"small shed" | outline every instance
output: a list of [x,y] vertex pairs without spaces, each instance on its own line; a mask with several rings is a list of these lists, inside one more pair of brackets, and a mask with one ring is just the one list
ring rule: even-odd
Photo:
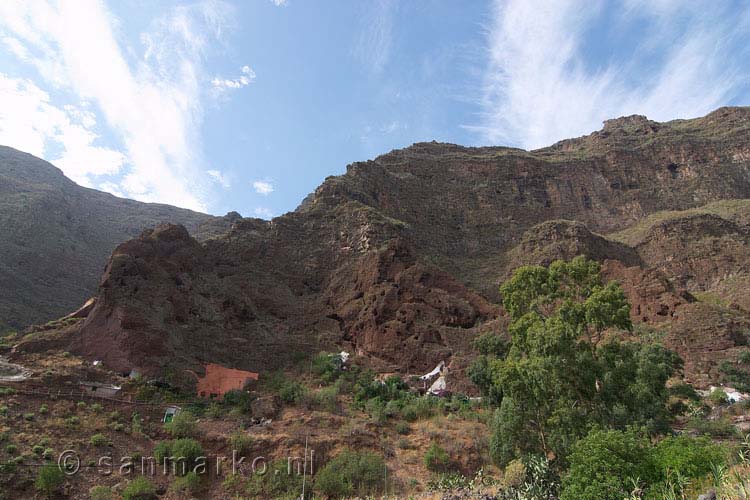
[[83,391],[88,394],[95,397],[111,398],[117,396],[122,387],[114,385],[97,382],[89,382],[85,381],[80,383],[80,386]]
[[165,413],[163,419],[163,423],[168,423],[172,421],[175,416],[181,412],[181,408],[177,406],[170,406],[166,408]]

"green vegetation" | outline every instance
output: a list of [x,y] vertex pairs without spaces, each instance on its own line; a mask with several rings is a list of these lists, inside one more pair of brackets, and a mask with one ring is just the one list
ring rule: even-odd
[[230,480],[224,482],[226,488],[251,497],[252,498],[268,498],[291,499],[298,498],[301,489],[303,478],[301,471],[294,470],[290,470],[287,460],[281,459],[268,464],[263,474],[262,468],[258,473],[249,476],[246,481],[239,485],[232,484],[241,480],[237,475],[234,481]]
[[156,489],[153,483],[144,476],[138,476],[127,484],[127,486],[123,489],[122,496],[123,500],[152,500],[157,498]]
[[65,478],[64,474],[56,464],[51,464],[40,467],[34,485],[36,490],[49,497],[56,493],[63,484]]
[[107,437],[102,434],[96,434],[90,437],[89,443],[93,446],[98,447],[111,446],[111,441]]
[[371,452],[359,452],[347,450],[341,453],[329,462],[316,474],[314,487],[317,492],[330,498],[338,498],[354,496],[363,497],[376,494],[383,490],[385,474],[385,463],[381,457]]
[[575,442],[585,436],[592,426],[623,429],[628,425],[645,426],[653,435],[667,430],[669,418],[666,404],[669,394],[664,384],[682,363],[675,354],[659,346],[621,342],[611,336],[605,339],[604,331],[629,330],[631,326],[629,315],[630,307],[620,286],[615,283],[603,284],[597,263],[579,257],[569,262],[556,261],[547,268],[539,266],[522,266],[501,288],[504,307],[510,317],[510,346],[505,357],[489,355],[473,367],[472,374],[485,394],[503,395],[492,422],[491,454],[498,463],[505,464],[513,459],[532,454],[557,457],[562,467]]
[[251,451],[253,440],[250,435],[240,431],[238,431],[233,433],[230,437],[230,442],[232,449],[237,452],[237,454],[241,456],[247,454]]
[[643,433],[630,429],[623,431],[594,429],[585,438],[577,442],[570,457],[570,469],[563,481],[561,500],[620,500],[628,497],[635,486],[648,492],[648,498],[661,499],[666,488],[672,488],[672,477],[679,477],[685,480],[697,479],[709,475],[715,468],[724,466],[727,452],[707,439],[696,439],[684,436],[664,439],[654,446]]
[[191,411],[183,410],[174,416],[171,422],[164,424],[164,427],[171,436],[177,438],[188,438],[197,436],[198,430],[197,421],[195,416]]
[[451,460],[448,454],[440,445],[433,441],[430,445],[424,457],[424,462],[425,466],[429,471],[436,472],[447,472],[451,465]]
[[162,467],[165,463],[171,463],[173,472],[177,475],[183,476],[189,472],[193,471],[197,468],[201,468],[205,463],[202,459],[205,455],[202,447],[198,441],[188,438],[182,438],[174,440],[158,442],[153,451],[156,462]]
[[196,472],[190,472],[185,475],[176,479],[171,485],[171,489],[176,492],[191,495],[198,493],[202,487],[201,482],[201,478]]
[[113,500],[114,496],[111,488],[101,485],[92,487],[89,491],[90,500]]

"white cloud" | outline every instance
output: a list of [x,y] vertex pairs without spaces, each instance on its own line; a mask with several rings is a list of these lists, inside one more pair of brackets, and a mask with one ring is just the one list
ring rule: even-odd
[[371,73],[378,74],[382,72],[389,60],[391,51],[395,10],[395,4],[393,0],[377,0],[370,3],[365,4],[366,11],[361,19],[360,35],[353,49],[353,55],[359,62],[368,68]]
[[610,60],[594,71],[584,64],[588,47],[584,46],[586,32],[597,22],[603,21],[603,1],[565,0],[550,2],[539,0],[496,0],[488,33],[488,64],[485,73],[481,124],[474,127],[484,141],[534,148],[548,145],[559,139],[581,135],[600,128],[603,119],[638,113],[659,120],[699,116],[727,102],[741,83],[746,82],[747,70],[735,62],[740,59],[731,57],[737,42],[747,37],[747,22],[738,22],[736,14],[726,12],[714,4],[703,0],[685,8],[685,3],[674,0],[645,1],[629,0],[615,17],[615,26],[606,26],[612,37],[621,29],[637,27],[644,31],[638,38],[640,44],[630,39],[632,51],[627,60]]
[[[203,190],[205,171],[199,168],[201,153],[199,127],[202,117],[201,96],[202,64],[208,42],[220,33],[226,17],[226,8],[221,2],[207,2],[176,8],[152,23],[148,31],[141,35],[142,57],[138,60],[138,51],[123,45],[115,36],[119,31],[119,23],[99,0],[52,3],[7,0],[0,3],[0,31],[6,32],[5,45],[21,60],[33,65],[45,80],[57,90],[71,92],[81,101],[87,101],[96,106],[117,138],[124,144],[129,168],[119,183],[119,189],[127,196],[144,201],[168,203],[199,210],[207,210],[207,193]],[[93,138],[84,133],[88,128],[81,124],[81,129],[68,130],[60,141],[65,149],[62,159],[56,161],[61,168],[72,169],[80,162],[86,162]],[[114,163],[107,150],[100,150],[92,160]],[[84,116],[82,124],[91,117]]]
[[232,79],[218,77],[214,77],[211,82],[213,88],[216,93],[221,93],[230,89],[238,89],[248,85],[256,80],[256,74],[253,69],[246,65],[241,68],[241,74],[239,77]]
[[[11,78],[0,73],[0,144],[5,144],[41,157],[47,157],[57,165],[69,178],[84,186],[93,187],[92,176],[103,175],[113,175],[119,173],[125,160],[124,155],[117,151],[95,145],[99,135],[95,134],[96,119],[90,111],[71,105],[66,105],[61,108],[51,104],[49,95],[29,80]],[[55,150],[50,145],[58,146],[59,152],[45,154],[50,150]]]
[[275,6],[279,7],[288,5],[288,0],[270,0]]
[[270,219],[273,218],[273,213],[271,209],[263,207],[256,207],[254,210],[254,215],[255,215],[260,218],[266,219]]
[[257,180],[252,183],[252,185],[256,193],[266,196],[273,192],[274,188],[273,184],[269,181],[265,180]]
[[231,186],[231,182],[228,175],[225,174],[218,170],[208,170],[206,173],[218,184],[225,189],[229,189]]

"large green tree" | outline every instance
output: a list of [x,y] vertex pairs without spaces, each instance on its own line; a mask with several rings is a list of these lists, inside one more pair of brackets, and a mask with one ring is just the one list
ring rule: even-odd
[[644,426],[655,432],[664,429],[667,422],[665,382],[679,366],[679,357],[658,346],[619,342],[618,333],[632,329],[629,315],[630,307],[620,286],[616,282],[603,283],[598,263],[579,257],[568,262],[556,261],[548,267],[536,266],[521,266],[501,288],[504,307],[511,320],[508,329],[510,343],[507,349],[485,349],[469,374],[486,394],[499,405],[492,422],[491,452],[496,461],[502,464],[525,454],[543,454],[565,460],[575,442],[585,435],[592,426],[623,428],[628,425]]

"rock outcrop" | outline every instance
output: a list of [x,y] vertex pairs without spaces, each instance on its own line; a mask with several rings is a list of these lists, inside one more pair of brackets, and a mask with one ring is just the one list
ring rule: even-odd
[[276,368],[299,359],[300,352],[345,348],[365,356],[383,371],[419,372],[445,358],[459,373],[472,357],[470,342],[479,332],[499,330],[503,322],[497,287],[519,264],[540,264],[581,254],[603,262],[604,275],[621,282],[633,305],[632,317],[637,323],[664,330],[665,342],[683,354],[690,372],[710,373],[718,362],[744,345],[743,329],[749,319],[747,298],[728,283],[750,284],[748,262],[750,195],[750,108],[725,108],[698,119],[658,123],[636,116],[608,121],[601,131],[533,152],[504,148],[468,148],[449,144],[423,143],[348,167],[346,175],[329,178],[293,212],[270,221],[237,219],[227,233],[200,243],[179,226],[162,226],[116,248],[101,283],[98,301],[73,338],[71,349],[122,371],[136,370],[157,374],[212,362],[254,372]]

